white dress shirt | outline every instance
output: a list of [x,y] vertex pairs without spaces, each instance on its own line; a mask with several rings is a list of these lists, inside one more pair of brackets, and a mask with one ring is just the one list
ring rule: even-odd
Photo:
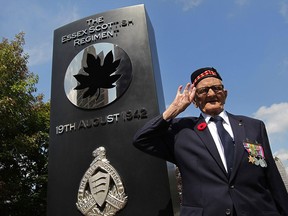
[[[202,113],[203,118],[204,116],[205,121],[207,124],[210,132],[216,145],[218,151],[223,164],[227,172],[226,157],[225,159],[224,149],[222,143],[218,134],[215,122],[209,120],[212,116]],[[227,113],[224,111],[223,111],[218,115],[223,118],[223,125],[225,129],[229,133],[233,140],[234,140],[234,136],[233,133],[229,120]]]

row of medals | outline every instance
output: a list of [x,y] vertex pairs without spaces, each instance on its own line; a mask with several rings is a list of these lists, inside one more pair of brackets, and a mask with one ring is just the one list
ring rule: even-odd
[[254,164],[258,166],[260,165],[262,167],[267,167],[267,164],[264,158],[261,158],[263,157],[259,155],[257,156],[250,154],[248,157],[250,163]]

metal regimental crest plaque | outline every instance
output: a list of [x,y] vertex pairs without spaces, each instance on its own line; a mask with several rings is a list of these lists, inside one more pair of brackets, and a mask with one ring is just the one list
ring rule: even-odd
[[81,211],[83,215],[88,216],[113,216],[126,205],[127,201],[127,197],[125,194],[123,185],[120,177],[116,170],[110,164],[106,157],[106,152],[104,147],[100,147],[93,151],[93,155],[95,158],[81,180],[78,193],[78,199],[76,204],[77,208]]

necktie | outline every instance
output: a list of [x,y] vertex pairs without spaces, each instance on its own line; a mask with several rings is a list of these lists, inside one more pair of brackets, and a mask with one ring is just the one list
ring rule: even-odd
[[217,129],[217,131],[221,140],[224,150],[224,152],[226,160],[228,173],[230,174],[231,171],[233,166],[234,152],[234,143],[232,138],[228,132],[227,132],[223,126],[223,118],[219,116],[216,116],[211,118],[211,121],[214,121],[216,125]]

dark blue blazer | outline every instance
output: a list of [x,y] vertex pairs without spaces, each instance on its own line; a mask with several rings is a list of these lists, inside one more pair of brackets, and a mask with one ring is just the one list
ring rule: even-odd
[[[228,113],[228,115],[234,135],[235,144],[234,163],[232,172],[229,177],[226,172],[211,134],[207,126],[203,131],[197,126],[205,121],[203,117],[178,118],[168,121],[163,120],[162,115],[155,118],[146,123],[135,135],[134,140],[134,145],[139,149],[147,153],[171,162],[177,165],[181,173],[182,181],[182,197],[181,216],[210,216],[233,215],[235,211],[238,216],[288,216],[288,197],[285,186],[274,161],[270,147],[264,123],[262,121],[242,116],[233,115]],[[259,144],[263,147],[265,159],[267,163],[267,167],[256,166],[255,164],[249,163],[248,154],[243,145],[246,140],[252,141]]]

